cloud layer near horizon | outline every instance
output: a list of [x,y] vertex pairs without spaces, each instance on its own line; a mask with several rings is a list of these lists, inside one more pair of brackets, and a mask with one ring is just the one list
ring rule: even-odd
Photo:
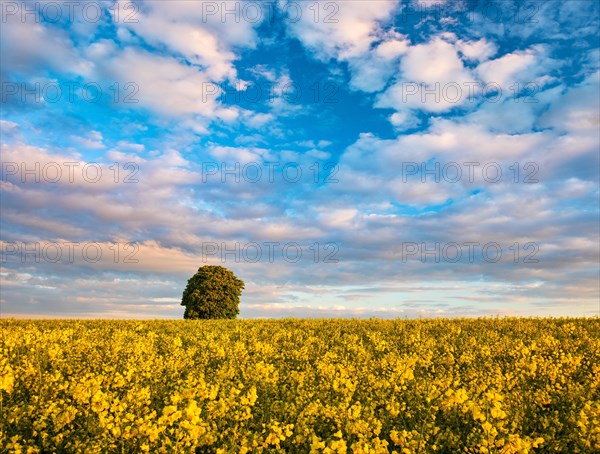
[[203,263],[227,266],[246,282],[240,314],[246,317],[386,317],[512,315],[599,315],[599,92],[598,4],[590,0],[586,9],[569,2],[493,2],[493,7],[442,0],[426,2],[365,1],[252,3],[187,1],[98,4],[99,18],[91,20],[93,10],[63,5],[60,19],[40,2],[3,3],[2,52],[1,296],[1,316],[122,317],[181,317],[180,296],[187,280]]

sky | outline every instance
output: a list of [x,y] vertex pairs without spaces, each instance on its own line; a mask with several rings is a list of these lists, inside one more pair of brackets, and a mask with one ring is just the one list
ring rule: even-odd
[[239,317],[355,317],[600,316],[599,175],[600,138],[599,3],[593,0],[495,1],[422,1],[370,0],[245,2],[229,1],[1,1],[1,214],[0,313],[1,317],[182,318],[181,296],[188,279],[203,265],[224,265],[245,282]]

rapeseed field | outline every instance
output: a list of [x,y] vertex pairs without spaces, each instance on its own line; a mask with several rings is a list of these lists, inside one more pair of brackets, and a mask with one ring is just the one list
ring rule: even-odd
[[600,452],[600,319],[545,319],[489,318],[483,319],[383,320],[376,319],[181,321],[117,321],[1,320],[2,333],[0,367],[0,451],[15,453],[69,452],[260,453],[517,453],[540,452],[581,453]]

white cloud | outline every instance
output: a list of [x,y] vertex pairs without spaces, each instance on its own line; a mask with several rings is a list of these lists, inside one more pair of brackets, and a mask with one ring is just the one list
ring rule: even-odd
[[[234,82],[237,74],[232,62],[238,57],[232,47],[253,48],[257,39],[254,27],[259,25],[261,21],[251,22],[244,14],[242,2],[234,1],[213,2],[207,1],[193,2],[176,0],[165,2],[146,2],[136,16],[136,22],[119,21],[120,26],[132,31],[154,46],[166,45],[171,51],[181,54],[191,64],[200,65],[210,80],[217,81],[229,80]],[[122,9],[128,6],[126,2],[118,2]],[[121,16],[126,15],[127,11],[120,11]],[[224,14],[231,10],[234,14]],[[113,15],[117,12],[113,9]]]
[[259,129],[272,122],[275,120],[275,115],[268,113],[255,113],[249,112],[246,118],[243,123],[255,129]]
[[169,118],[178,118],[186,120],[188,126],[201,133],[206,131],[206,125],[212,120],[234,121],[238,114],[236,108],[223,108],[216,99],[221,88],[212,82],[209,76],[195,67],[184,64],[174,57],[157,55],[141,49],[128,47],[121,51],[117,50],[112,46],[104,43],[101,50],[96,46],[92,48],[91,56],[98,59],[96,74],[116,80],[124,90],[127,84],[130,84],[127,92],[130,96],[130,103],[122,105],[129,107],[142,107]]
[[[376,107],[393,108],[399,111],[410,109],[419,109],[434,112],[443,112],[463,104],[468,98],[471,91],[470,87],[476,88],[477,84],[470,71],[465,66],[459,55],[456,46],[439,36],[428,42],[409,47],[400,64],[401,74],[396,83],[378,97]],[[396,118],[394,123],[401,124],[400,119]]]
[[297,3],[302,9],[301,19],[296,22],[289,23],[288,27],[292,34],[300,39],[306,47],[312,51],[320,58],[324,60],[331,58],[342,60],[363,55],[368,52],[372,44],[377,40],[377,36],[381,33],[380,22],[388,20],[397,6],[397,1],[386,1],[377,3],[357,1],[346,1],[342,2],[332,2],[328,4],[316,4],[321,16],[315,16],[315,7],[310,3],[303,2]]
[[0,130],[3,135],[12,135],[18,132],[20,128],[18,124],[14,122],[6,120],[0,120]]
[[268,153],[267,150],[255,148],[243,148],[223,146],[214,146],[210,148],[210,154],[219,162],[238,163],[245,164],[249,163],[262,162],[264,158],[268,157]]
[[419,126],[421,122],[420,121],[417,116],[413,114],[410,110],[406,110],[393,113],[390,117],[390,122],[397,130],[401,131],[411,129]]
[[103,137],[101,132],[97,131],[89,131],[86,137],[78,136],[71,136],[72,140],[79,145],[85,148],[93,150],[98,150],[106,148],[105,144],[103,142]]
[[470,79],[462,61],[459,57],[454,46],[441,38],[437,37],[427,43],[412,46],[402,60],[401,67],[404,79],[409,81],[422,82],[430,85],[439,82],[459,82]]
[[313,148],[313,149],[308,150],[306,153],[307,156],[313,157],[320,160],[325,160],[330,158],[331,154],[330,153],[325,151],[319,150]]
[[328,209],[324,211],[320,212],[319,217],[320,221],[325,225],[329,227],[334,227],[351,228],[353,225],[353,221],[359,213],[357,209],[351,208],[346,209],[334,209],[332,210]]
[[600,127],[600,108],[598,104],[598,99],[600,96],[599,84],[600,78],[600,72],[596,72],[584,80],[580,85],[567,89],[561,96],[557,98],[552,107],[544,114],[540,120],[540,125],[544,127],[553,127],[560,131],[585,132],[597,135],[597,132]]
[[38,76],[48,68],[65,72],[78,73],[84,70],[85,61],[80,60],[77,52],[67,33],[58,27],[47,26],[42,23],[36,23],[33,17],[29,16],[27,21],[22,21],[20,14],[5,16],[3,12],[2,23],[0,30],[0,50],[2,54],[3,71],[13,71],[24,74]]
[[375,55],[384,59],[389,60],[393,59],[406,53],[409,47],[409,43],[407,39],[397,39],[393,38],[382,42],[376,47],[374,51]]
[[352,89],[368,92],[377,92],[384,88],[388,80],[397,70],[397,59],[406,52],[408,42],[405,36],[391,30],[385,31],[383,25],[392,15],[399,3],[395,0],[378,2],[374,7],[373,3],[357,1],[321,3],[293,2],[302,9],[300,20],[288,23],[288,29],[292,35],[298,38],[319,60],[326,61],[332,59],[349,62],[352,77],[351,84]]
[[483,62],[474,70],[484,83],[489,84],[495,83],[499,85],[506,94],[513,92],[519,93],[525,88],[514,88],[517,82],[522,87],[526,84],[534,84],[541,86],[551,83],[554,79],[549,77],[548,73],[558,64],[547,56],[548,50],[543,46],[537,45],[522,51],[517,51],[506,54],[496,59]]
[[497,53],[497,47],[494,43],[483,38],[477,41],[469,41],[457,40],[456,46],[459,51],[466,60],[477,62],[481,62],[489,59]]
[[145,151],[145,146],[142,144],[129,142],[127,141],[121,140],[117,142],[117,148],[123,150],[132,151],[136,153],[141,153]]

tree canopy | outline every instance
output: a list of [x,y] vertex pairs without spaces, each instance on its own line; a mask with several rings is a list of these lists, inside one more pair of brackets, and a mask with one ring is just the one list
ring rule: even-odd
[[239,313],[239,305],[241,293],[244,288],[244,282],[236,277],[233,272],[226,268],[219,266],[207,265],[199,268],[195,275],[190,278],[183,293],[181,305],[185,306],[184,319],[234,319]]

